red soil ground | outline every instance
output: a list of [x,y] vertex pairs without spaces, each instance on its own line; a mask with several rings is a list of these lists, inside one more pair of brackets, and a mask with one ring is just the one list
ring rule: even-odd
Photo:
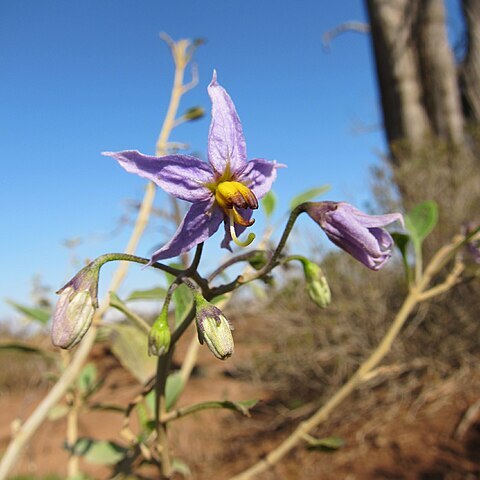
[[[336,410],[329,421],[312,434],[318,437],[334,435],[345,439],[345,446],[332,453],[307,450],[304,445],[297,447],[271,470],[259,476],[262,480],[285,479],[414,479],[429,480],[480,479],[480,407],[475,414],[473,406],[480,398],[480,372],[461,372],[444,380],[424,385],[411,395],[392,397],[384,385],[371,390],[365,388],[356,393]],[[270,392],[235,375],[235,362],[241,361],[250,353],[240,345],[233,360],[226,362],[217,361],[206,349],[202,347],[196,371],[180,401],[180,405],[215,399],[245,400],[255,398],[263,399],[254,409],[250,419],[229,411],[200,412],[173,423],[170,432],[174,454],[190,466],[193,480],[226,479],[250,466],[282,441],[303,417],[275,406]],[[54,473],[65,478],[67,454],[62,447],[65,437],[65,419],[45,423],[25,450],[12,474],[33,474],[37,476]],[[95,362],[103,372],[108,372],[107,381],[94,399],[100,401],[126,405],[142,389],[104,348],[100,347],[94,351]],[[47,392],[43,387],[23,390],[10,389],[0,394],[0,452],[7,446],[12,426],[19,419],[25,419]],[[79,427],[81,436],[91,436],[98,439],[118,439],[122,418],[118,413],[100,413],[82,414]],[[97,479],[108,479],[108,470],[82,462],[82,470]],[[470,416],[463,432],[457,430],[469,408]]]

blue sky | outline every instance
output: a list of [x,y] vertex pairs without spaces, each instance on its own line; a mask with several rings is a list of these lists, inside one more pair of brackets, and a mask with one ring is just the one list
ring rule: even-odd
[[[2,214],[0,297],[27,301],[33,275],[39,274],[46,284],[57,290],[73,271],[69,251],[62,245],[65,239],[79,237],[83,240],[76,253],[80,260],[123,249],[129,230],[108,237],[125,211],[126,200],[140,200],[145,181],[122,171],[112,160],[99,155],[104,150],[136,149],[152,154],[169,98],[173,69],[168,49],[158,36],[164,30],[173,38],[204,38],[207,42],[195,53],[201,79],[197,88],[184,97],[181,111],[198,104],[210,111],[206,88],[216,67],[219,80],[233,98],[244,127],[249,157],[271,158],[288,165],[288,170],[281,171],[275,186],[281,211],[286,210],[290,198],[305,189],[327,183],[333,186],[328,198],[362,204],[369,196],[369,166],[378,162],[377,152],[385,149],[381,131],[354,135],[352,131],[359,122],[367,126],[380,124],[380,113],[368,36],[352,33],[336,38],[329,54],[322,50],[322,33],[347,20],[366,20],[362,1],[354,0],[340,2],[302,1],[138,0],[28,1],[1,1],[0,6],[0,105],[0,137],[2,141],[2,172],[0,183]],[[190,151],[205,157],[209,116],[174,130],[171,140],[189,143]],[[156,228],[149,229],[138,253],[147,256],[164,239]],[[136,271],[131,280],[143,285],[155,279],[151,273]],[[1,303],[1,318],[11,317],[13,311]],[[158,194],[157,206],[167,201],[166,195]],[[212,239],[215,249],[221,239]]]

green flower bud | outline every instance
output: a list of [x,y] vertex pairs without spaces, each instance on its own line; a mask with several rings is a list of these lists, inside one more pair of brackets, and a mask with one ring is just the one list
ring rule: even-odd
[[307,287],[307,292],[311,300],[317,305],[322,308],[327,307],[331,301],[331,292],[327,280],[320,267],[316,264],[305,259],[302,263]]
[[65,349],[69,349],[77,345],[86,333],[91,325],[95,311],[98,305],[97,295],[98,285],[98,280],[100,265],[95,262],[93,262],[83,269],[61,289],[57,292],[60,296],[53,316],[51,334],[52,343],[56,346]]
[[250,257],[249,262],[250,266],[252,266],[256,271],[260,270],[268,263],[269,257],[267,253],[267,252],[258,250],[254,255]]
[[164,308],[157,319],[152,326],[148,338],[148,351],[149,355],[159,356],[167,352],[170,346],[171,335],[167,320],[168,310]]
[[184,113],[183,117],[187,120],[191,121],[193,120],[197,120],[203,117],[205,113],[204,109],[201,107],[198,106],[190,108]]
[[216,307],[205,300],[200,294],[195,297],[196,307],[196,321],[199,340],[202,345],[205,342],[212,353],[219,359],[224,360],[232,355],[234,351],[234,344],[231,332],[232,328],[230,324],[221,311]]

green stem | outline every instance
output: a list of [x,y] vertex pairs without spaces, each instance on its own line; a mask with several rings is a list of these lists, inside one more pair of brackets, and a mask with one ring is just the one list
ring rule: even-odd
[[155,418],[157,433],[158,448],[161,459],[161,472],[164,478],[170,478],[172,474],[172,464],[169,449],[166,423],[161,420],[162,416],[166,413],[165,390],[166,382],[171,359],[173,354],[173,348],[171,347],[168,352],[158,357],[155,390],[156,405],[155,412]]
[[240,284],[248,283],[264,276],[274,269],[278,264],[278,259],[282,252],[295,223],[298,217],[301,213],[305,212],[307,207],[308,203],[302,203],[293,209],[290,215],[282,235],[278,244],[272,256],[266,266],[258,272],[250,277],[242,278],[238,280]]
[[[92,263],[97,263],[99,267],[100,267],[109,262],[114,261],[127,261],[141,264],[146,265],[151,261],[145,258],[134,255],[122,253],[109,253],[100,256],[95,259]],[[184,271],[157,262],[150,265],[153,268],[158,269],[176,276],[180,275],[184,273]]]

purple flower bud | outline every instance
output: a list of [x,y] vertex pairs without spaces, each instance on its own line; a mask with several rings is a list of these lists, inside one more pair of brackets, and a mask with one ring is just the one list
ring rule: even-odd
[[398,220],[403,226],[403,216],[399,213],[374,216],[363,213],[351,205],[344,202],[327,202],[306,203],[305,210],[312,219],[322,228],[333,243],[347,252],[370,269],[379,271],[392,255],[393,238],[383,227]]
[[92,322],[95,311],[98,305],[97,297],[98,279],[100,265],[93,262],[83,269],[63,287],[57,292],[60,296],[53,315],[51,334],[52,343],[56,346],[65,349],[70,349],[79,343],[88,330]]

